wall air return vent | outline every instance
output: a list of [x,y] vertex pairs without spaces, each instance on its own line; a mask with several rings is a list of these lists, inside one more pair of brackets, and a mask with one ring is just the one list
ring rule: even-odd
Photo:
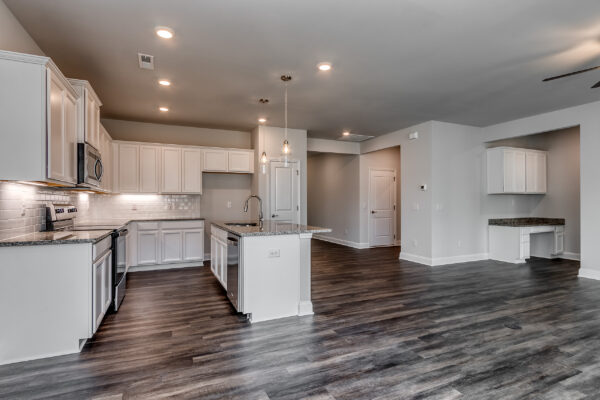
[[374,136],[355,134],[349,133],[351,134],[343,135],[337,138],[337,140],[351,142],[360,142],[373,138]]
[[138,53],[138,55],[139,67],[143,69],[154,70],[154,56],[146,54]]

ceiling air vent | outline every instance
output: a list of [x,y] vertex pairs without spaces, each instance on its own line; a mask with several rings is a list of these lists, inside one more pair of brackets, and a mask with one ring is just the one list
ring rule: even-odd
[[146,54],[138,53],[138,55],[139,67],[143,69],[154,70],[154,56]]
[[354,142],[360,142],[373,138],[374,136],[355,134],[350,133],[350,134],[340,136],[337,140],[343,141]]

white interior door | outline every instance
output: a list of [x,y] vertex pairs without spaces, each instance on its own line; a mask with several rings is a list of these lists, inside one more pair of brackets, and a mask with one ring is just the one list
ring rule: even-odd
[[270,165],[270,219],[295,223],[299,223],[300,219],[299,180],[299,166],[298,162],[288,162],[286,167],[285,162],[273,161]]
[[388,246],[395,244],[396,218],[396,192],[395,171],[391,170],[380,170],[370,169],[369,192],[369,242],[370,246]]

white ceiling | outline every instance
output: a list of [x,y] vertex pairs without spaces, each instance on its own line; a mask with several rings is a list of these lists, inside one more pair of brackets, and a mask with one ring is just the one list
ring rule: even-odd
[[[44,51],[53,58],[67,76],[90,80],[103,102],[102,117],[231,129],[252,130],[259,115],[267,115],[269,125],[283,125],[283,86],[278,77],[283,73],[291,73],[289,120],[292,127],[308,129],[311,137],[337,138],[345,128],[359,134],[378,135],[431,119],[481,126],[598,100],[600,89],[588,89],[600,79],[600,70],[549,83],[540,82],[544,77],[600,64],[600,0],[527,0],[361,0],[311,0],[293,1],[271,0],[3,0]],[[137,63],[138,51],[155,55],[155,71],[139,70]],[[155,26],[166,25],[175,30],[175,37],[168,42],[154,35]],[[331,73],[317,72],[316,65],[323,60],[334,63]],[[174,84],[169,88],[158,87],[157,78],[170,78]],[[167,115],[157,112],[158,105],[168,105],[171,110]],[[272,101],[267,107],[258,105],[259,97],[267,97]]]

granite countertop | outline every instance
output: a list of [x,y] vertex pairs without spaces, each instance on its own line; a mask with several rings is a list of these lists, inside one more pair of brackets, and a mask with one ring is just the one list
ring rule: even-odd
[[228,225],[224,222],[211,222],[215,226],[226,231],[242,237],[258,236],[290,235],[308,233],[320,233],[331,232],[332,230],[328,228],[317,227],[270,220],[264,220],[262,227],[256,226],[232,226]]
[[548,226],[565,225],[565,218],[550,218],[528,217],[522,218],[508,218],[488,219],[488,225],[501,226],[517,227],[534,226]]
[[71,231],[49,232],[38,232],[20,236],[13,238],[0,241],[0,247],[28,246],[35,245],[53,245],[68,244],[91,243],[95,243],[105,238],[111,234],[113,230],[94,230],[92,231]]
[[75,227],[79,225],[88,227],[92,225],[100,225],[112,227],[114,229],[109,229],[82,231],[61,231],[39,232],[20,236],[0,241],[0,247],[21,246],[73,244],[82,243],[95,243],[110,235],[112,231],[126,225],[131,222],[166,221],[187,221],[204,220],[204,218],[186,218],[180,217],[170,218],[167,217],[163,218],[149,218],[145,219],[141,218],[123,221],[115,220],[98,220],[82,222],[78,222]]

